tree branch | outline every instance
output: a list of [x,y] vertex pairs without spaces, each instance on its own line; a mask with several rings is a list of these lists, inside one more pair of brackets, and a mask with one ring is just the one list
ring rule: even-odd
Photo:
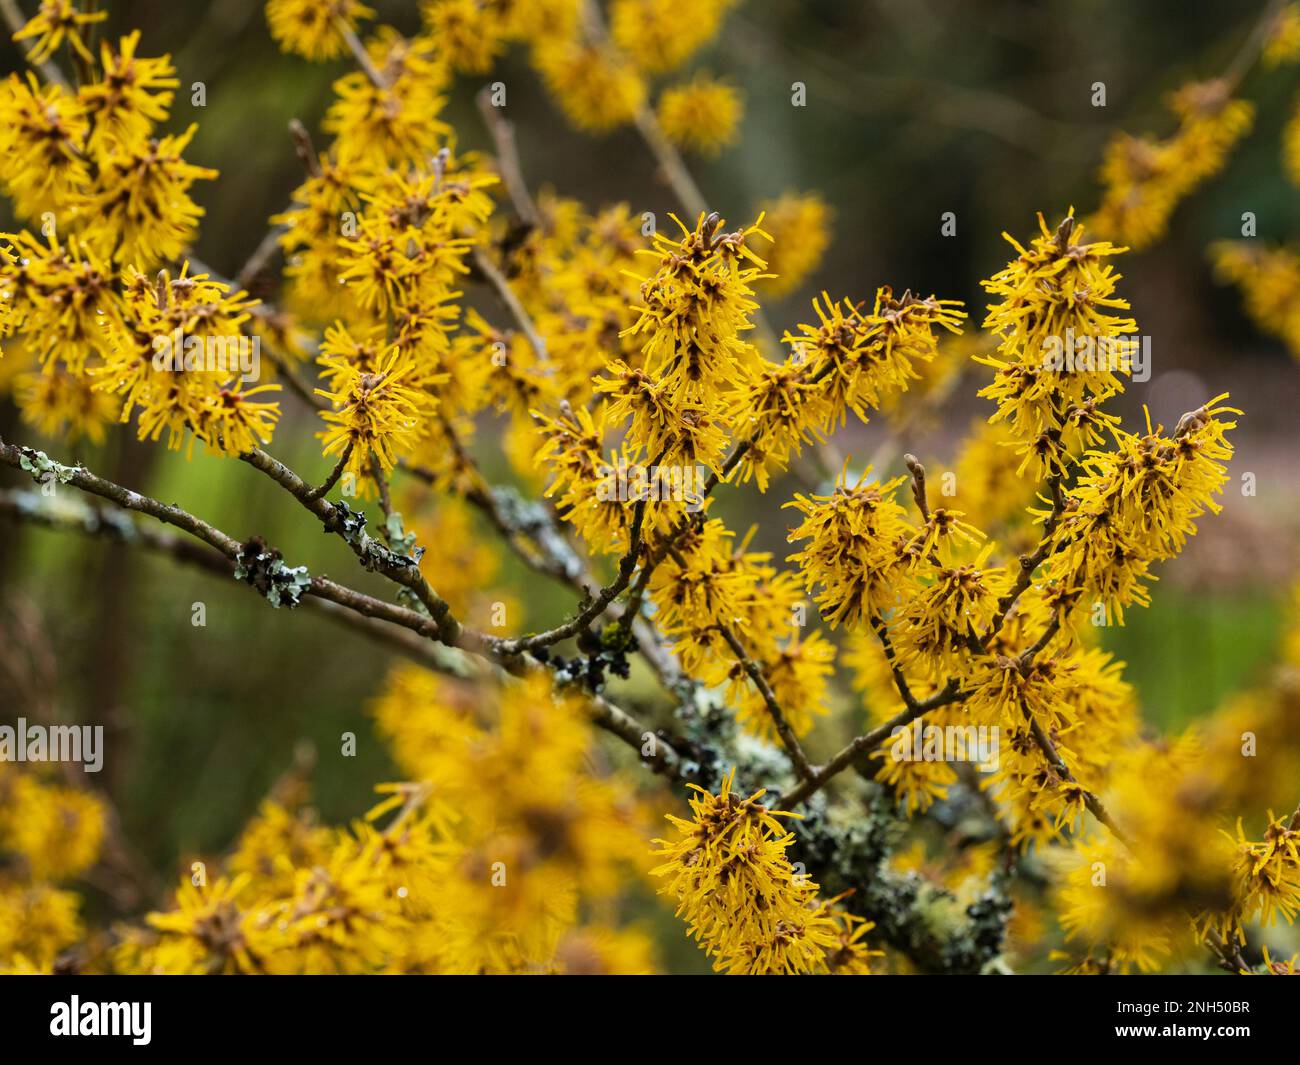
[[800,778],[806,781],[813,777],[814,771],[761,668],[748,655],[736,635],[728,626],[718,624],[717,629],[734,653],[746,673],[759,691],[780,738]]

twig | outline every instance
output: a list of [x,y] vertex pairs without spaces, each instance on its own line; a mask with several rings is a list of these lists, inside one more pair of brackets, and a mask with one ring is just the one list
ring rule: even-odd
[[482,247],[475,246],[472,253],[473,263],[480,274],[487,280],[502,304],[509,312],[519,328],[525,335],[539,360],[546,360],[548,356],[545,342],[529,314],[509,284],[507,279]]
[[354,444],[350,440],[335,466],[322,484],[308,493],[304,499],[305,502],[311,502],[327,495],[340,478],[351,456]]
[[271,259],[279,248],[280,237],[286,232],[288,227],[282,224],[269,228],[258,245],[235,276],[233,286],[238,289],[246,289]]
[[897,656],[884,619],[877,614],[870,618],[870,624],[880,643],[897,689],[905,705],[913,709],[918,703],[897,660]]
[[655,159],[663,176],[679,201],[693,219],[708,211],[707,202],[678,151],[665,135],[654,112],[647,106],[642,106],[635,116],[636,127]]
[[501,641],[499,647],[500,653],[507,656],[546,647],[584,631],[630,583],[642,547],[642,531],[647,503],[643,498],[637,504],[629,536],[629,547],[621,559],[615,579],[603,588],[573,618],[551,630],[512,640]]
[[776,804],[776,808],[789,809],[803,802],[825,786],[830,780],[887,740],[896,728],[903,727],[932,710],[959,700],[965,697],[953,680],[945,688],[931,697],[906,708],[885,723],[853,740],[823,766],[814,768],[813,775],[780,797]]
[[320,161],[310,133],[302,122],[296,118],[292,118],[288,125],[290,137],[294,145],[295,151],[303,165],[309,177],[319,176],[321,172]]
[[256,448],[239,456],[242,460],[275,480],[321,521],[326,530],[337,534],[345,541],[365,567],[380,573],[413,593],[425,607],[436,626],[439,638],[450,645],[484,650],[497,642],[494,638],[464,628],[451,612],[450,605],[436,593],[423,576],[414,560],[397,555],[385,548],[377,549],[378,543],[361,529],[349,534],[344,516],[334,504],[313,495],[313,490],[294,471],[262,449]]
[[796,769],[798,776],[806,781],[813,777],[814,771],[761,668],[751,659],[737,637],[728,626],[718,624],[717,629],[729,646],[744,670],[759,691],[780,738]]
[[380,509],[384,516],[386,522],[392,517],[393,510],[389,488],[388,480],[376,455],[372,452],[370,459],[371,478],[375,481],[378,493]]
[[[173,504],[166,504],[98,476],[83,467],[59,466],[59,472],[48,474],[88,493],[111,501],[126,510],[142,513],[187,532],[212,548],[233,564],[243,555],[245,545],[228,534]],[[437,619],[375,598],[322,577],[312,577],[306,592],[332,601],[366,615],[391,621],[426,636],[449,642]],[[43,454],[32,449],[8,444],[0,439],[0,461],[16,469],[22,469],[23,458],[31,462],[44,458]]]
[[[417,635],[418,627],[430,628],[429,618],[315,577],[305,602],[323,615],[426,667],[459,676],[480,671],[472,664],[481,660]],[[43,497],[9,490],[0,492],[0,516],[84,536],[106,538],[136,546],[226,578],[234,574],[233,562],[222,554],[162,531],[132,522],[122,514],[115,518],[100,515],[88,509],[76,517],[47,508]],[[640,752],[652,731],[634,717],[602,696],[583,694],[588,712],[594,723]],[[676,778],[682,769],[672,741],[657,737],[653,754],[642,758],[654,771]]]
[[[1066,782],[1078,784],[1076,779],[1056,750],[1054,745],[1028,706],[1021,706],[1029,725],[1035,742],[1051,765]],[[1127,847],[1131,846],[1131,841],[1115,822],[1098,797],[1086,789],[1080,789],[1086,807],[1100,823],[1104,825]]]
[[[265,357],[270,361],[291,391],[301,399],[305,404],[318,411],[329,409],[330,403],[316,394],[314,388],[303,381],[286,361],[278,358],[268,352]],[[257,308],[250,308],[253,314],[257,314]]]
[[[163,503],[125,488],[92,473],[83,467],[62,467],[67,483],[92,494],[108,499],[126,509],[146,514],[189,533],[213,547],[226,557],[233,560],[239,557],[243,545],[232,537],[175,505]],[[10,445],[0,438],[0,460],[16,469],[21,469],[24,457],[30,462],[42,454],[33,449]]]
[[385,89],[389,87],[387,80],[375,66],[359,37],[345,19],[337,15],[334,20],[336,28],[344,40],[360,67],[375,86],[381,89]]
[[1260,55],[1269,38],[1274,25],[1285,7],[1287,0],[1269,0],[1262,13],[1224,71],[1221,79],[1230,87],[1229,91],[1234,90]]
[[515,138],[513,125],[491,101],[491,89],[486,87],[477,94],[478,107],[495,145],[498,165],[502,179],[516,213],[527,226],[536,227],[540,224],[540,216],[523,176]]
[[930,522],[930,511],[926,493],[925,468],[915,456],[909,453],[903,456],[904,462],[912,477],[912,487],[913,497],[921,514],[923,521]]
[[1047,482],[1052,496],[1052,508],[1044,523],[1043,533],[1034,552],[1019,559],[1020,573],[1012,587],[1000,601],[988,634],[982,639],[985,646],[1000,631],[1019,598],[1028,588],[1038,567],[1052,552],[1056,546],[1054,535],[1066,506],[1066,500],[1062,487],[1063,474],[1057,474],[1049,477]]

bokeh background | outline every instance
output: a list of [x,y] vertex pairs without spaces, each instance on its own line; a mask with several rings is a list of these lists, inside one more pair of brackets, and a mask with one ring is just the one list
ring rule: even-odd
[[[1009,258],[1001,232],[1031,236],[1035,213],[1095,208],[1100,150],[1114,131],[1169,133],[1164,96],[1187,81],[1215,76],[1240,46],[1263,4],[1184,0],[810,0],[745,2],[695,65],[732,79],[746,94],[746,114],[738,146],[691,168],[711,205],[734,223],[751,220],[757,203],[790,190],[818,191],[834,211],[834,239],[819,270],[797,291],[764,307],[778,331],[806,320],[817,291],[863,299],[884,283],[966,301],[977,325],[984,303],[979,285]],[[167,884],[184,856],[222,850],[285,769],[315,752],[315,798],[324,819],[347,820],[366,808],[373,784],[394,774],[365,710],[388,666],[383,653],[306,611],[273,611],[245,589],[121,548],[0,522],[0,717],[18,716],[39,701],[66,719],[106,724],[110,751],[101,779],[150,870]],[[1165,424],[1223,390],[1244,410],[1233,474],[1255,472],[1259,493],[1251,499],[1229,490],[1221,519],[1207,522],[1180,563],[1162,568],[1153,606],[1106,633],[1106,644],[1126,661],[1151,723],[1174,728],[1210,711],[1227,692],[1261,678],[1272,656],[1296,561],[1300,366],[1245,319],[1237,292],[1215,282],[1205,248],[1214,240],[1239,237],[1242,211],[1255,211],[1261,242],[1300,237],[1300,193],[1284,179],[1278,144],[1298,87],[1287,68],[1248,78],[1242,90],[1259,107],[1254,130],[1227,167],[1178,210],[1167,238],[1120,263],[1140,330],[1153,338],[1154,374],[1115,405],[1129,420],[1147,403]],[[188,158],[222,173],[194,190],[208,214],[195,253],[228,277],[240,268],[302,177],[286,129],[294,117],[316,130],[344,62],[314,65],[276,51],[257,0],[111,2],[109,33],[142,27],[144,54],[171,53],[181,80],[173,125],[201,124]],[[190,461],[117,429],[104,447],[77,451],[37,437],[0,401],[0,435],[84,461],[113,479],[194,511],[238,535],[261,534],[314,571],[352,576],[352,558],[268,481],[240,463],[197,455]],[[597,205],[622,201],[663,218],[676,205],[633,131],[592,138],[567,127],[520,54],[508,55],[492,78],[506,82],[527,181]],[[274,450],[312,480],[324,475],[313,416],[287,396]],[[941,455],[987,405],[974,397],[976,372],[940,416],[904,443],[920,455]],[[719,503],[732,528],[762,520],[759,542],[783,554],[783,523],[774,507],[793,490],[779,481],[769,501],[733,492]],[[570,605],[554,587],[506,566],[500,581],[523,590],[529,628],[563,616]],[[445,112],[465,149],[490,147],[473,99],[486,79],[461,79]],[[852,425],[835,442],[843,453],[870,454],[884,428]],[[413,31],[419,20],[413,2],[374,2],[380,19]],[[333,757],[345,730],[360,736],[357,758]],[[509,478],[504,463],[487,448],[481,458],[494,477]],[[3,71],[22,68],[16,49],[0,43]],[[807,84],[808,106],[790,106],[791,82]],[[206,107],[189,107],[189,85],[206,84]],[[206,604],[206,628],[190,625],[193,603]],[[956,235],[941,236],[942,213],[956,213]],[[1106,82],[1107,106],[1090,103],[1096,81]]]

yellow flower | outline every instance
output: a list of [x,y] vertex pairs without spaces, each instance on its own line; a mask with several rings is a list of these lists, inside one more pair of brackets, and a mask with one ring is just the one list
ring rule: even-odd
[[33,884],[0,882],[0,958],[15,963],[20,956],[37,968],[50,967],[61,952],[81,939],[83,935],[83,926],[78,914],[79,900],[76,894],[39,883]]
[[716,37],[726,14],[735,4],[737,0],[615,0],[610,6],[610,29],[613,38],[620,48],[639,69],[652,74],[665,73],[679,67],[706,43]]
[[1277,819],[1270,810],[1268,824],[1261,842],[1247,841],[1240,817],[1237,822],[1236,855],[1232,870],[1234,904],[1229,912],[1228,927],[1234,938],[1244,943],[1245,937],[1241,926],[1257,916],[1264,925],[1273,925],[1279,914],[1291,925],[1300,913],[1300,831],[1290,819]]
[[772,247],[765,252],[768,270],[772,276],[758,282],[758,289],[775,297],[784,296],[797,289],[820,264],[830,240],[831,210],[821,197],[814,193],[800,194],[792,192],[760,204],[765,229],[770,236]]
[[180,85],[169,57],[146,58],[135,55],[141,33],[137,30],[121,38],[116,52],[107,40],[100,44],[102,79],[84,84],[77,93],[92,131],[90,146],[98,154],[108,141],[135,142],[148,136],[156,123],[166,120],[174,95],[173,90]]
[[650,975],[657,971],[654,942],[645,932],[637,928],[615,929],[593,925],[565,933],[557,945],[555,965],[547,971],[557,974],[580,975]]
[[1070,493],[1070,503],[1057,531],[1058,546],[1045,564],[1046,581],[1064,588],[1082,590],[1087,603],[1100,602],[1115,610],[1122,624],[1123,608],[1133,602],[1145,605],[1149,597],[1144,585],[1151,563],[1176,556],[1195,529],[1196,518],[1222,509],[1213,497],[1221,492],[1228,476],[1223,462],[1233,455],[1225,434],[1237,425],[1222,416],[1241,413],[1224,405],[1225,393],[1187,415],[1171,439],[1157,428],[1140,437],[1114,428],[1116,451],[1091,451],[1082,463],[1083,473]]
[[718,626],[748,622],[753,608],[759,605],[773,573],[764,556],[732,549],[733,534],[718,519],[712,519],[680,536],[673,554],[663,560],[650,576],[649,593],[657,609],[657,627],[673,644],[674,653],[687,673],[708,684],[720,683],[731,674],[735,659]]
[[791,452],[800,454],[805,443],[825,440],[825,427],[835,420],[835,413],[821,383],[816,381],[817,365],[803,357],[798,347],[792,360],[779,366],[764,362],[761,370],[751,379],[746,390],[733,398],[729,418],[735,424],[752,426],[747,448],[741,460],[736,480],[742,484],[755,477],[760,492],[767,491],[772,469],[787,469]]
[[829,495],[797,496],[784,506],[797,508],[804,520],[789,532],[789,542],[808,541],[807,545],[788,558],[798,564],[807,589],[812,592],[824,618],[833,629],[842,624],[851,629],[866,625],[871,618],[891,608],[905,593],[908,581],[905,545],[912,532],[904,509],[893,498],[904,477],[883,483],[869,481],[871,471],[869,466],[854,485],[847,484],[847,468],[840,476],[834,491]]
[[998,601],[1011,587],[1011,579],[1002,569],[985,565],[993,549],[990,545],[985,547],[974,564],[939,569],[932,584],[909,601],[891,625],[893,641],[903,664],[914,663],[922,670],[936,671],[939,677],[960,673],[970,659],[975,642],[989,627],[997,612]]
[[551,94],[556,97],[569,121],[577,128],[601,133],[631,122],[644,103],[646,88],[639,75],[613,50],[562,38],[545,38],[533,49],[533,60]]
[[94,61],[81,36],[82,28],[107,19],[108,12],[83,12],[76,0],[41,0],[37,13],[12,37],[16,42],[36,38],[29,55],[32,62],[39,63],[49,59],[65,41],[87,64]]
[[1146,137],[1136,138],[1121,132],[1115,136],[1105,150],[1100,175],[1105,189],[1101,206],[1089,224],[1103,234],[1140,249],[1162,236],[1177,205],[1199,184],[1222,169],[1233,146],[1249,130],[1255,111],[1249,102],[1230,99],[1231,85],[1223,80],[1187,84],[1169,99],[1169,107],[1179,119],[1179,128],[1171,138],[1162,141]]
[[77,237],[71,235],[62,241],[53,233],[43,241],[25,231],[4,237],[13,248],[0,259],[0,288],[10,295],[5,304],[11,315],[10,327],[26,335],[28,346],[37,351],[43,367],[52,372],[60,362],[73,374],[80,374],[87,364],[110,349],[109,332],[121,317],[121,302],[110,265]]
[[198,222],[205,212],[190,197],[189,190],[195,181],[215,179],[218,171],[188,163],[181,157],[198,128],[192,124],[182,135],[129,144],[115,142],[100,163],[97,177],[80,204],[88,216],[85,239],[103,254],[111,254],[115,260],[144,269],[178,257],[194,241]]
[[138,433],[140,439],[158,439],[166,430],[169,447],[179,448],[189,435],[211,449],[233,454],[268,440],[279,410],[275,404],[247,402],[249,396],[280,388],[268,384],[245,392],[240,381],[252,341],[242,335],[249,316],[247,296],[203,275],[190,276],[185,262],[180,276],[172,280],[164,270],[155,281],[130,268],[123,279],[123,305],[118,317],[106,319],[108,346],[102,365],[90,368],[96,389],[121,396],[123,422],[139,408]]
[[332,831],[314,822],[307,811],[291,809],[269,798],[261,804],[256,815],[246,823],[228,865],[230,872],[237,876],[244,874],[257,881],[265,891],[276,894],[286,894],[292,890],[295,867],[315,866],[326,860],[333,838]]
[[446,100],[439,94],[446,80],[444,68],[433,59],[431,43],[421,39],[408,43],[388,35],[380,35],[371,43],[369,51],[373,65],[385,71],[386,84],[378,86],[361,70],[346,74],[334,83],[336,98],[326,113],[322,128],[336,137],[334,151],[341,166],[380,170],[389,165],[426,168],[451,130],[439,116]]
[[937,329],[958,333],[965,314],[959,302],[931,297],[921,298],[908,291],[896,298],[888,285],[878,288],[872,312],[864,313],[861,304],[854,306],[849,300],[832,301],[826,293],[812,303],[819,324],[799,324],[799,334],[787,333],[784,340],[806,362],[809,378],[821,382],[825,416],[823,430],[844,422],[850,409],[865,422],[868,410],[879,408],[887,395],[908,390],[909,383],[920,378],[915,364],[933,361],[938,351]]
[[[424,948],[423,968],[452,972],[547,972],[582,963],[575,933],[579,903],[606,900],[618,890],[629,867],[644,868],[644,815],[617,777],[597,777],[587,767],[590,742],[580,698],[553,694],[549,680],[541,676],[499,687],[452,680],[410,666],[395,670],[373,711],[403,766],[437,792],[449,812],[438,855],[421,860],[429,875],[424,891],[408,890],[404,912],[419,925],[435,921],[438,943]],[[417,870],[406,869],[401,883],[410,885]],[[640,965],[643,961],[627,958],[620,964]]]
[[735,770],[725,776],[718,796],[692,784],[691,820],[667,816],[678,832],[674,840],[656,840],[658,856],[665,861],[651,872],[667,881],[659,891],[677,900],[677,913],[687,921],[687,933],[699,941],[719,972],[790,975],[828,971],[828,955],[842,948],[842,927],[817,900],[817,885],[791,865],[785,852],[794,837],[777,818],[791,815],[769,810],[760,803],[762,789],[743,801],[731,793]]
[[408,380],[416,367],[394,344],[382,355],[375,372],[367,372],[351,366],[342,368],[331,390],[315,390],[331,402],[333,409],[322,412],[321,417],[331,427],[319,433],[325,456],[348,456],[345,468],[366,495],[372,482],[370,464],[373,458],[385,473],[392,470],[399,456],[411,450],[421,434],[423,425],[436,404],[436,398],[410,387]]
[[1094,840],[1070,854],[1057,854],[1058,864],[1066,866],[1063,882],[1057,890],[1060,921],[1068,940],[1079,942],[1107,958],[1107,967],[1127,974],[1135,965],[1140,972],[1153,972],[1166,964],[1181,940],[1188,940],[1186,918],[1163,907],[1144,914],[1128,880],[1140,863],[1112,838]]
[[4,187],[13,200],[15,212],[21,219],[33,218],[52,210],[56,212],[70,205],[89,182],[89,170],[81,150],[89,128],[81,103],[58,85],[41,87],[34,74],[27,73],[25,80],[11,74],[0,86],[0,149],[8,161],[3,178]]
[[[721,392],[733,390],[756,365],[756,351],[741,334],[753,328],[751,314],[757,309],[751,284],[763,273],[764,264],[748,246],[753,235],[761,234],[760,223],[729,233],[724,231],[718,214],[701,215],[693,229],[688,229],[673,215],[683,235],[678,241],[657,232],[653,251],[645,253],[659,258],[659,267],[642,285],[638,320],[626,333],[643,338],[644,370],[664,385],[665,400],[673,404],[684,402],[713,407]],[[648,439],[649,429],[634,422],[634,440]]]
[[999,407],[992,420],[1006,420],[1022,460],[1018,475],[1028,467],[1033,478],[1062,473],[1069,462],[1102,441],[1102,430],[1119,422],[1097,410],[1102,401],[1123,390],[1122,377],[1132,375],[1137,342],[1135,321],[1125,314],[1130,304],[1115,293],[1120,276],[1106,260],[1126,250],[1105,242],[1084,242],[1083,230],[1070,213],[1053,233],[1039,214],[1040,233],[1027,249],[1004,233],[1020,255],[981,285],[999,300],[989,306],[984,325],[998,335],[1000,356],[976,356],[974,361],[995,368],[995,380],[978,394],[995,401]]
[[244,390],[241,382],[237,381],[204,396],[190,426],[195,436],[204,443],[209,451],[230,456],[238,456],[270,442],[279,414],[278,403],[263,400],[250,402],[251,396],[280,391],[281,385],[267,384]]
[[0,836],[5,848],[21,855],[33,880],[67,880],[84,873],[98,859],[105,831],[106,813],[102,802],[90,793],[43,782],[27,772],[13,776],[4,789],[4,805],[0,809]]
[[1300,302],[1296,299],[1300,292],[1300,258],[1290,248],[1261,246],[1253,240],[1216,242],[1209,249],[1217,274],[1221,280],[1237,285],[1242,295],[1247,314],[1260,329],[1281,339],[1288,347],[1294,357],[1300,359]]
[[84,438],[95,444],[103,443],[106,427],[118,419],[119,405],[113,397],[94,389],[93,380],[84,375],[71,373],[60,367],[46,372],[21,374],[14,380],[15,397],[24,420],[46,436],[63,436],[70,444]]
[[349,47],[339,28],[340,19],[354,33],[360,21],[374,17],[375,11],[356,0],[267,0],[266,17],[272,36],[284,51],[299,54],[310,60],[318,61],[345,55]]
[[421,9],[429,36],[436,42],[440,53],[454,70],[468,74],[486,74],[506,47],[505,32],[507,28],[502,21],[502,16],[495,5],[477,0],[424,0]]
[[1300,5],[1289,2],[1277,15],[1269,28],[1268,36],[1261,57],[1265,66],[1272,67],[1294,62],[1300,59]]
[[[815,631],[791,639],[777,651],[762,656],[761,670],[795,735],[802,738],[811,730],[816,718],[827,715],[827,682],[833,671],[835,648],[821,633]],[[763,695],[738,665],[732,669],[733,678],[728,696],[735,701],[737,720],[749,731],[771,743],[777,740],[776,728]],[[792,626],[791,615],[786,614],[787,625]]]
[[[140,953],[137,961],[140,971],[170,975],[252,973],[265,972],[266,955],[269,943],[262,921],[248,908],[247,890],[251,881],[246,874],[231,879],[220,877],[209,883],[205,879],[198,887],[188,879],[182,880],[176,893],[174,910],[148,914],[147,924],[158,933],[156,941]],[[135,953],[134,944],[124,944],[123,955]]]
[[739,92],[727,83],[697,74],[693,81],[665,89],[658,103],[658,116],[665,135],[676,144],[709,155],[717,155],[722,148],[736,140],[743,107]]

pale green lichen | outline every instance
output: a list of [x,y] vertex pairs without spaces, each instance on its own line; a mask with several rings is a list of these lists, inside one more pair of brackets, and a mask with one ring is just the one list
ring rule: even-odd
[[291,567],[286,565],[277,552],[256,543],[246,545],[234,572],[235,579],[247,582],[266,598],[275,609],[283,605],[291,609],[299,605],[303,594],[311,585],[311,578],[305,566]]
[[30,473],[34,481],[39,484],[47,484],[52,478],[61,483],[68,483],[76,473],[76,468],[63,465],[51,459],[43,452],[25,447],[21,449],[20,462],[21,468]]

